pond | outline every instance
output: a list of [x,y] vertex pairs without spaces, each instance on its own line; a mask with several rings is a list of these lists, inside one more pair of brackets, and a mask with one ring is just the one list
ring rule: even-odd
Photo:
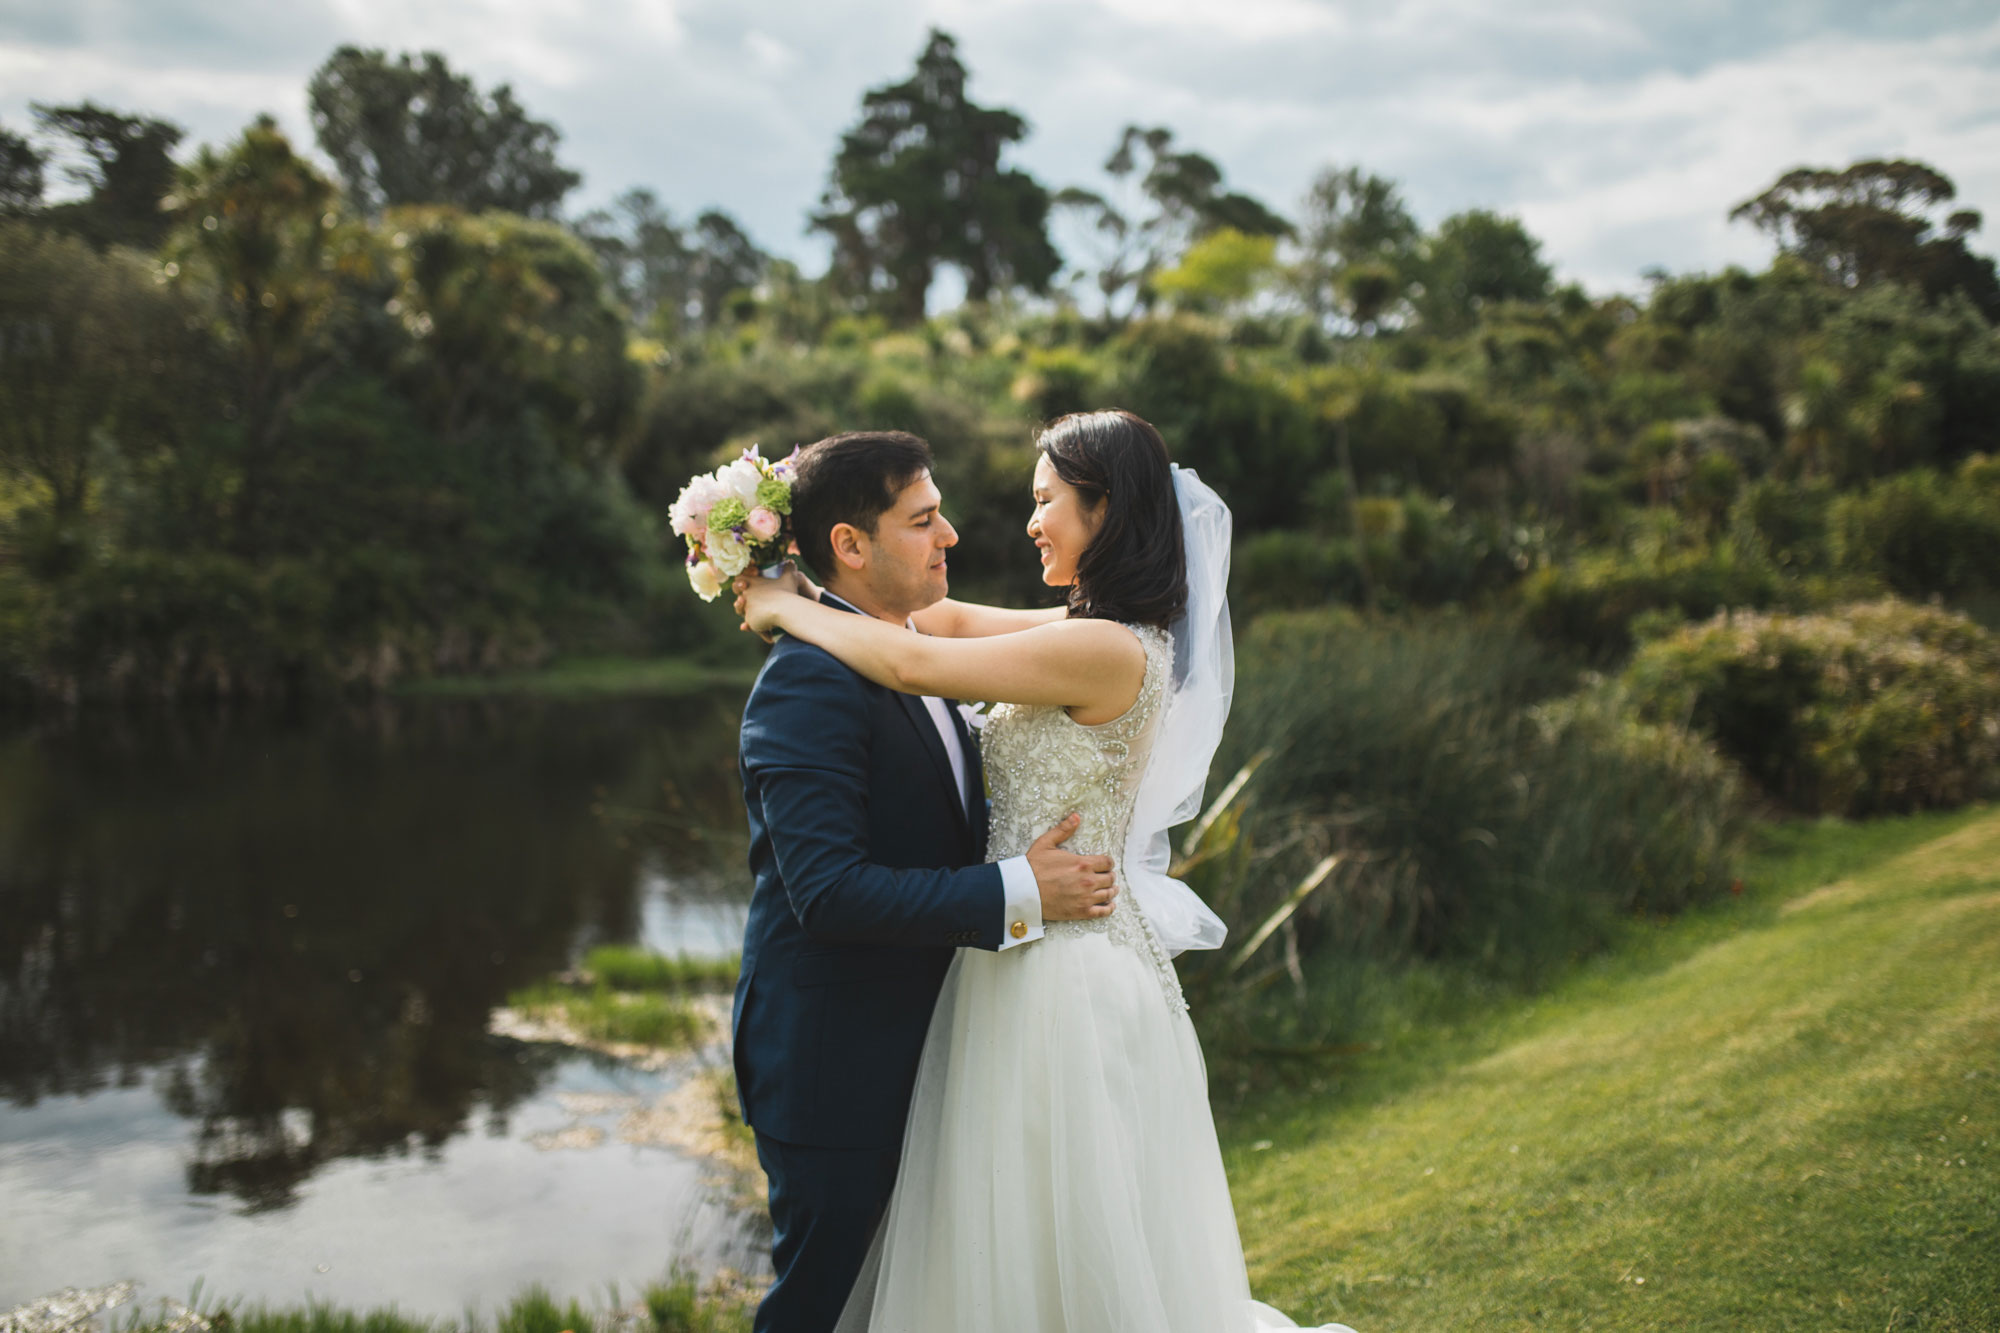
[[565,702],[525,699],[400,699],[300,712],[126,712],[61,721],[0,720],[0,1310],[60,1288],[138,1279],[143,1297],[230,1299],[292,1303],[308,1297],[445,1317],[502,1303],[532,1281],[595,1302],[615,1283],[626,1300],[675,1265],[759,1271],[762,1220],[727,1204],[705,1163],[612,1133],[618,1109],[669,1090],[689,1068],[647,1072],[562,1047],[520,1043],[487,1030],[506,994],[569,965],[596,943],[641,943],[666,953],[723,956],[737,950],[748,891],[734,753],[741,688],[683,698]]

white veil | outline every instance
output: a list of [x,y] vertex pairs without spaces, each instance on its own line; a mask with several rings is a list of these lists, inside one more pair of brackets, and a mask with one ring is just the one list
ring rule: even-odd
[[1233,642],[1227,598],[1232,522],[1226,503],[1192,471],[1175,465],[1171,471],[1182,522],[1188,593],[1186,613],[1171,626],[1174,660],[1171,690],[1154,738],[1149,763],[1140,784],[1122,864],[1124,884],[1169,953],[1221,947],[1227,927],[1189,887],[1167,875],[1172,859],[1169,830],[1200,813],[1208,769],[1220,740],[1232,698],[1234,678]]

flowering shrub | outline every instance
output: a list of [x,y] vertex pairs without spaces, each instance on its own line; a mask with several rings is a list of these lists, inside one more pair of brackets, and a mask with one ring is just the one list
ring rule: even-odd
[[1634,707],[1643,719],[1682,722],[1713,737],[1772,797],[1801,810],[1855,816],[1961,804],[2000,789],[2000,641],[1962,615],[1888,599],[1811,615],[1730,612],[1644,645],[1621,677]]

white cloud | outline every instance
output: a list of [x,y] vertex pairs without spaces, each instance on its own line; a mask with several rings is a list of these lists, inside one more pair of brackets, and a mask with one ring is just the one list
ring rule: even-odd
[[1790,166],[1892,154],[1922,157],[1958,180],[1966,204],[2000,217],[2000,22],[1965,0],[1881,7],[1858,0],[1802,0],[1774,7],[1693,0],[1668,8],[1633,0],[1568,0],[1500,5],[1479,0],[848,0],[836,7],[789,0],[347,0],[299,0],[283,15],[237,20],[227,0],[93,0],[76,8],[0,19],[0,121],[22,128],[28,101],[97,100],[180,120],[196,139],[224,139],[266,109],[307,143],[303,82],[336,42],[442,52],[483,84],[510,81],[526,107],[564,131],[564,157],[587,174],[577,206],[601,203],[631,184],[651,185],[681,215],[714,204],[736,213],[764,245],[815,263],[821,251],[802,223],[865,89],[905,74],[932,24],[957,34],[978,100],[1020,110],[1035,128],[1018,159],[1050,185],[1103,182],[1098,168],[1125,123],[1164,124],[1223,165],[1232,183],[1288,210],[1323,165],[1357,164],[1399,180],[1424,222],[1470,206],[1522,214],[1562,273],[1598,288],[1631,288],[1649,264],[1678,270],[1762,259],[1769,247],[1725,212]]
[[40,47],[0,41],[0,87],[7,90],[0,108],[6,123],[18,132],[28,129],[30,103],[61,104],[93,99],[105,104],[171,120],[195,130],[193,141],[232,135],[257,114],[271,112],[292,135],[310,142],[310,129],[304,113],[303,73],[221,70],[191,62],[134,62],[107,52]]
[[755,68],[769,75],[780,76],[790,73],[799,63],[799,54],[782,41],[761,31],[753,30],[745,34],[744,46]]
[[1174,30],[1201,38],[1231,42],[1292,37],[1340,30],[1344,25],[1336,7],[1304,0],[1126,0],[1100,0],[1104,9],[1131,24]]
[[1763,58],[1719,64],[1691,74],[1657,73],[1613,90],[1557,87],[1505,102],[1430,109],[1442,132],[1452,122],[1503,152],[1535,164],[1528,185],[1504,205],[1519,212],[1566,268],[1594,285],[1632,287],[1639,269],[1657,263],[1676,269],[1761,261],[1769,246],[1745,225],[1728,223],[1727,211],[1795,165],[1838,165],[1869,156],[1925,158],[1955,177],[1966,199],[2000,201],[2000,108],[1991,97],[2000,49],[2000,23],[1981,32],[1910,42],[1813,41]]

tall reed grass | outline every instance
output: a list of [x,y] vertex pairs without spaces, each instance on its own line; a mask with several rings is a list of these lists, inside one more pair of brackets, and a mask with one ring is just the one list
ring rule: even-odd
[[1183,957],[1183,973],[1216,1013],[1215,1023],[1297,1035],[1299,1001],[1314,1012],[1315,1041],[1335,1044],[1359,1031],[1368,987],[1412,964],[1444,964],[1458,978],[1423,985],[1528,987],[1606,944],[1623,920],[1675,910],[1728,889],[1746,817],[1739,777],[1704,741],[1678,728],[1636,723],[1604,694],[1567,695],[1577,682],[1550,652],[1505,623],[1457,615],[1374,622],[1336,611],[1260,618],[1239,644],[1236,706],[1211,790],[1247,769],[1238,793],[1182,846],[1187,874],[1232,927],[1231,945],[1214,957]]

